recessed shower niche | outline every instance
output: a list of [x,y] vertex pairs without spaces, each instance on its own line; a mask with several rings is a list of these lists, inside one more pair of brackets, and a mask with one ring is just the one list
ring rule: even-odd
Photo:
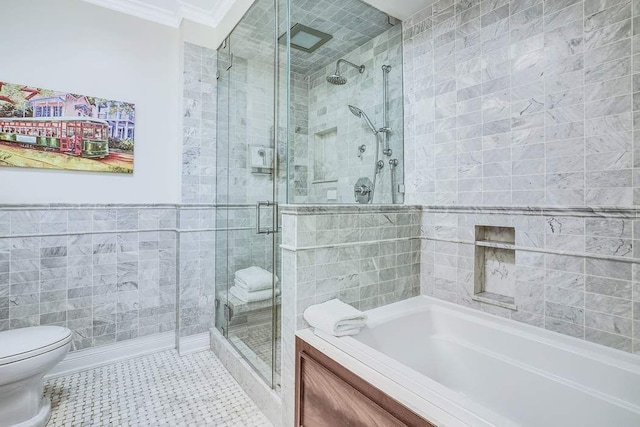
[[337,181],[337,165],[338,161],[337,152],[337,126],[329,129],[318,132],[314,134],[313,165],[313,183],[333,182]]
[[475,226],[475,247],[474,292],[472,299],[478,301],[511,309],[516,310],[514,297],[515,293],[515,228],[509,227],[485,226]]

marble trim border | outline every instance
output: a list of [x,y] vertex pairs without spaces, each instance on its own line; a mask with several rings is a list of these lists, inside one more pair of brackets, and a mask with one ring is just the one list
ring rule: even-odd
[[[635,218],[640,212],[640,208],[632,207],[604,206],[541,206],[537,207],[500,205],[490,206],[454,205],[408,205],[402,204],[390,205],[329,204],[319,205],[297,204],[279,204],[279,213],[283,214],[304,215],[330,214],[341,213],[361,213],[400,212],[410,210],[429,212],[449,212],[453,213],[468,212],[503,213],[514,213],[538,215],[563,215],[561,214],[592,216],[609,216],[622,215]],[[255,203],[233,204],[213,204],[183,203],[135,204],[120,203],[108,204],[56,203],[26,204],[0,204],[0,210],[49,210],[61,209],[65,210],[82,209],[176,209],[181,210],[215,208],[225,209],[248,208],[255,208]]]
[[88,209],[94,210],[99,209],[175,209],[182,210],[216,208],[229,209],[242,208],[250,208],[255,207],[255,204],[203,204],[189,203],[147,204],[129,204],[125,203],[103,204],[64,203],[42,203],[40,204],[0,204],[0,211],[5,210],[65,210]]
[[[22,211],[71,210],[94,210],[131,209],[143,210],[166,209],[175,209],[177,214],[181,211],[211,209],[219,210],[246,209],[254,209],[256,204],[103,204],[43,203],[41,204],[0,204],[0,211]],[[23,238],[53,237],[110,234],[121,234],[145,232],[163,232],[188,233],[251,230],[255,227],[234,227],[184,228],[178,227],[181,219],[176,214],[176,227],[164,227],[123,229],[107,230],[77,231],[46,233],[16,234],[0,234],[0,239]]]
[[529,206],[504,206],[440,205],[367,205],[345,204],[333,205],[329,204],[323,205],[308,205],[282,204],[279,208],[279,213],[293,215],[315,215],[371,213],[377,213],[417,211],[435,213],[471,213],[494,214],[507,214],[549,216],[597,217],[628,218],[640,218],[640,208],[632,207],[604,206],[541,206],[537,207]]
[[445,205],[439,206],[429,205],[425,205],[421,207],[422,212],[435,213],[459,213],[466,214],[470,213],[489,214],[511,214],[524,215],[547,216],[599,217],[602,218],[637,218],[640,209],[633,207],[617,207],[613,206],[609,207],[604,206],[600,207],[586,206],[542,206],[538,207],[522,206],[481,206],[459,205]]
[[496,247],[512,249],[516,251],[525,252],[543,253],[546,254],[567,256],[583,258],[608,260],[633,264],[640,264],[640,259],[628,257],[621,257],[609,255],[602,255],[583,252],[569,251],[565,251],[527,246],[521,246],[509,244],[491,245],[484,242],[478,242],[455,239],[442,239],[422,236],[418,238],[427,241],[462,244],[472,246]]
[[300,246],[300,247],[283,244],[279,245],[281,249],[292,252],[313,250],[348,247],[366,245],[376,244],[381,243],[388,243],[402,241],[408,241],[412,240],[423,239],[419,236],[413,236],[411,237],[405,237],[389,239],[383,239],[371,241],[360,241],[328,244],[311,246]]
[[232,227],[230,228],[207,228],[189,229],[167,228],[137,229],[115,230],[86,231],[78,232],[43,233],[35,234],[22,234],[0,235],[0,239],[23,238],[56,237],[68,236],[89,235],[112,234],[144,233],[149,232],[172,232],[181,234],[190,233],[206,232],[231,231],[254,230],[256,227]]
[[390,204],[386,205],[378,204],[374,205],[346,204],[302,205],[304,204],[280,204],[278,210],[280,214],[297,215],[319,215],[342,214],[377,213],[388,213],[414,211],[418,212],[422,210],[422,206],[418,205]]

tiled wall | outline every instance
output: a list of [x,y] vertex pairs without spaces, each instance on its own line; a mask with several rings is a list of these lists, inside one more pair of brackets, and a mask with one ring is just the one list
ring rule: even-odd
[[125,206],[117,207],[96,206],[74,207],[41,206],[36,208],[4,208],[0,210],[0,330],[4,330],[37,325],[64,325],[73,331],[73,350],[108,344],[141,336],[176,330],[176,211],[174,207]]
[[180,338],[200,333],[208,332],[210,328],[214,326],[215,306],[215,235],[215,209],[208,207],[195,207],[182,207],[179,211],[179,256],[179,334]]
[[330,207],[324,209],[306,205],[296,206],[290,205],[284,208],[282,218],[284,252],[295,252],[296,275],[295,282],[299,311],[307,306],[337,297],[363,310],[394,302],[417,294],[419,274],[419,229],[420,215],[418,210],[403,206],[399,209],[385,211],[384,207],[373,210],[360,210],[355,207]]
[[215,209],[217,178],[216,134],[217,130],[217,56],[214,50],[185,42],[184,49],[182,179],[182,204],[194,204],[179,211],[178,227],[185,232],[180,235],[179,248],[179,303],[180,337],[206,332],[214,325],[215,307]]
[[[383,86],[381,65],[391,65],[392,69],[388,76],[388,104],[389,126],[393,131],[390,135],[390,144],[395,154],[390,158],[397,158],[400,162],[396,174],[398,184],[402,183],[403,155],[402,52],[401,25],[397,25],[342,57],[358,65],[364,64],[366,68],[363,74],[345,64],[341,64],[341,74],[349,79],[345,85],[336,86],[328,83],[325,78],[335,72],[336,63],[332,62],[306,75],[294,73],[292,80],[292,135],[294,143],[292,152],[293,176],[292,203],[354,203],[353,188],[359,177],[373,177],[375,158],[376,138],[362,120],[349,112],[348,105],[359,107],[367,114],[377,128],[383,127],[382,106]],[[379,157],[385,164],[377,181],[375,203],[391,203],[391,187],[388,157],[381,155],[383,134],[379,134],[380,150]],[[315,154],[319,142],[318,135],[336,129],[337,138],[333,147],[325,151],[325,156],[317,159]],[[361,144],[366,145],[366,150],[360,159],[358,149]],[[328,190],[335,190],[336,197],[328,199],[327,194]],[[326,174],[330,180],[322,180]],[[327,173],[318,173],[319,168]]]
[[182,170],[182,203],[214,203],[216,191],[216,105],[217,100],[216,87],[216,51],[189,43],[184,43],[183,121]]
[[[516,209],[512,210],[466,209],[426,207],[423,216],[423,236],[421,266],[421,289],[422,293],[558,332],[627,351],[640,352],[639,262],[638,253],[634,249],[639,229],[635,209],[606,211],[594,211],[587,209]],[[474,229],[475,225],[484,225],[516,228],[515,275],[514,300],[517,311],[472,300],[474,292]]]
[[[290,175],[288,180],[290,197],[294,203],[302,203],[310,198],[311,182],[313,177],[309,162],[313,160],[313,154],[310,150],[309,141],[309,79],[306,75],[292,71],[290,83],[290,114],[291,128],[289,132],[289,149]],[[285,92],[281,90],[280,96],[286,96]],[[281,60],[285,61],[286,57],[282,55]],[[286,123],[280,125],[286,128]]]
[[633,62],[636,46],[631,1],[569,0],[491,0],[442,0],[405,21],[405,62],[407,145],[406,158],[415,160],[407,165],[407,202],[420,204],[527,205],[604,205],[627,206],[634,204],[634,189],[638,184],[633,137],[634,83],[631,76],[638,66]]
[[305,308],[336,297],[358,308],[364,310],[408,298],[419,294],[420,248],[420,208],[400,205],[384,206],[357,206],[287,205],[282,208],[282,384],[283,414],[286,426],[293,418],[293,394],[295,360],[295,331],[309,326],[302,317]]
[[[639,255],[635,249],[638,175],[634,133],[635,88],[637,25],[632,20],[640,11],[631,1],[571,0],[464,0],[441,0],[405,21],[406,199],[408,203],[424,204],[421,285],[423,293],[619,349],[640,352]],[[516,230],[515,311],[472,300],[473,288],[474,227],[478,225],[512,226]]]

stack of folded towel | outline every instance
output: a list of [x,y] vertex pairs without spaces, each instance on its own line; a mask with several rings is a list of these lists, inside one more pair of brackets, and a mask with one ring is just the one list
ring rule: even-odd
[[315,329],[336,336],[355,335],[359,333],[361,328],[365,326],[367,317],[366,314],[343,302],[338,299],[333,299],[324,303],[311,306],[304,311],[304,319]]
[[[234,285],[230,288],[229,292],[244,303],[260,301],[272,298],[272,273],[259,267],[254,266],[236,271],[234,281]],[[278,278],[275,276],[275,284],[278,284]],[[279,295],[279,290],[276,288],[276,295]]]

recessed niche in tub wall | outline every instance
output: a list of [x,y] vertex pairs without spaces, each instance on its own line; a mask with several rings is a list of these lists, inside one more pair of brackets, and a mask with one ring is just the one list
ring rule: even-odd
[[337,126],[314,134],[314,147],[313,152],[314,158],[313,167],[313,183],[332,182],[337,181],[337,166],[338,162],[337,145]]
[[475,278],[473,299],[479,301],[516,310],[514,301],[515,289],[515,229],[510,227],[475,226]]

